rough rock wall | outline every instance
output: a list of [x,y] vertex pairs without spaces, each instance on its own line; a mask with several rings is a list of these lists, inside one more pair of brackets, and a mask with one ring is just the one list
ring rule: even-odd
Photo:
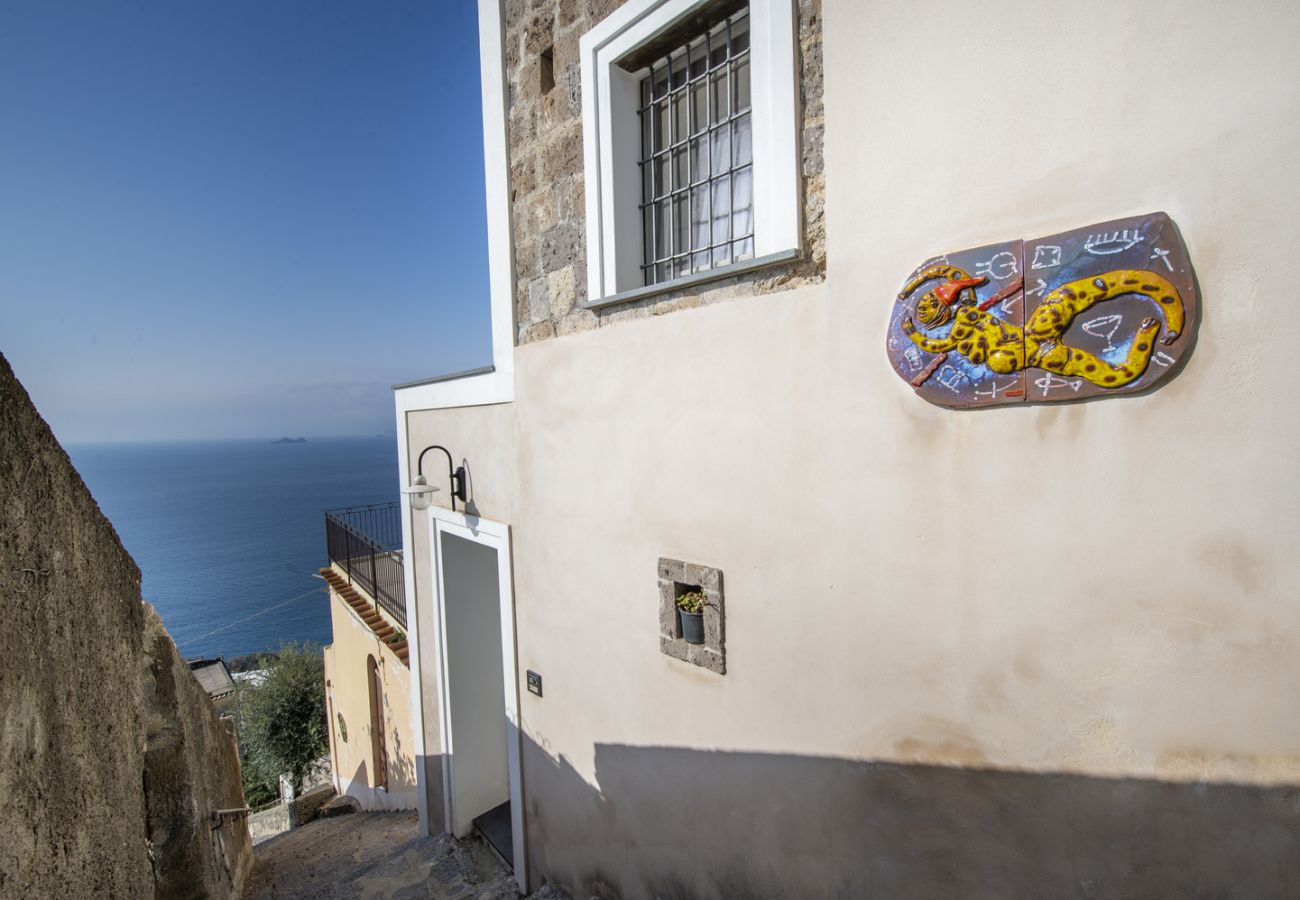
[[[821,0],[798,0],[804,253],[804,257],[794,262],[599,310],[586,310],[579,305],[587,296],[585,197],[579,52],[579,38],[621,5],[624,0],[508,0],[505,6],[505,63],[509,102],[508,135],[516,282],[517,342],[521,344],[588,330],[626,318],[640,318],[729,299],[768,293],[823,280],[825,269],[823,134]],[[555,86],[543,91],[541,56],[550,48]]]
[[[4,588],[5,623],[0,635],[0,819],[0,898],[21,897],[229,897],[252,858],[242,820],[223,826],[224,857],[203,845],[176,855],[177,838],[150,845],[161,834],[205,833],[210,801],[218,797],[229,806],[243,806],[237,763],[222,754],[235,751],[211,705],[181,662],[160,623],[141,601],[139,571],[6,361],[0,356],[0,580]],[[159,754],[167,731],[179,737],[184,764],[168,770]],[[176,874],[187,866],[203,874],[178,880]],[[170,887],[181,880],[189,887],[179,894]]]
[[141,674],[146,744],[144,782],[148,820],[148,836],[153,856],[158,897],[237,897],[251,859],[251,839],[244,817],[226,816],[214,821],[212,811],[244,808],[238,749],[232,721],[220,718],[175,646],[157,613],[146,603],[145,650]]

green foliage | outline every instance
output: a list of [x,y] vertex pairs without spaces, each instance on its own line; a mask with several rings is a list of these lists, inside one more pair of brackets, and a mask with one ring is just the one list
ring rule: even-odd
[[705,600],[703,593],[699,591],[691,591],[682,594],[676,598],[676,604],[682,611],[692,614],[699,614],[702,610]]
[[266,774],[251,755],[244,753],[241,757],[241,775],[246,805],[255,809],[270,804],[279,798],[278,782],[278,774]]
[[385,642],[390,645],[398,643],[407,639],[405,633],[400,630],[396,630],[394,634],[388,637]]
[[323,658],[320,648],[313,644],[282,644],[276,657],[268,666],[265,680],[259,687],[241,690],[240,709],[240,735],[249,776],[245,778],[246,798],[254,806],[247,792],[250,778],[257,784],[275,783],[279,773],[288,773],[297,794],[308,771],[328,750]]
[[226,660],[227,667],[231,673],[239,673],[267,668],[273,663],[276,657],[275,651],[262,651],[230,658]]

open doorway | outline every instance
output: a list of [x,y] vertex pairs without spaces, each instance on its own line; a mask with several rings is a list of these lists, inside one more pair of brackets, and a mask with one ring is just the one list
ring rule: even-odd
[[462,516],[434,514],[430,519],[439,607],[441,674],[440,707],[443,741],[444,814],[449,830],[460,837],[477,830],[513,869],[521,886],[526,884],[524,866],[513,598],[511,590],[508,527]]

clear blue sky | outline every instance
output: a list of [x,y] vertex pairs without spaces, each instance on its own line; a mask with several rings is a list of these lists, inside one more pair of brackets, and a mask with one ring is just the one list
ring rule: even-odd
[[391,384],[487,364],[490,360],[477,28],[470,0],[303,2],[284,0],[129,0],[108,3],[56,0],[3,0],[0,10],[0,347],[63,442],[368,434],[394,429]]

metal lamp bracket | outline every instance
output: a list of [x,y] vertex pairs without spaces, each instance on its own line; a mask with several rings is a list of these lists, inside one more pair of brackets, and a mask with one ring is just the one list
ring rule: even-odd
[[431,445],[420,452],[417,462],[417,475],[423,476],[422,466],[425,454],[432,450],[440,450],[447,456],[448,464],[448,475],[452,490],[452,510],[456,510],[456,500],[467,502],[467,474],[464,466],[455,466],[452,455],[446,448],[440,445]]

